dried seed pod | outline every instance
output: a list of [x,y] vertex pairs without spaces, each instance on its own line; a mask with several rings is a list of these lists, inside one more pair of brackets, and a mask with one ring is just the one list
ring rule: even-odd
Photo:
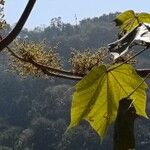
[[28,42],[30,43],[16,43],[15,46],[16,51],[17,49],[17,54],[23,58],[30,61],[28,62],[20,61],[16,58],[13,56],[9,55],[10,57],[10,66],[11,70],[15,70],[17,73],[23,77],[26,77],[31,75],[36,76],[44,76],[44,75],[43,71],[39,68],[30,63],[29,63],[31,60],[37,63],[42,65],[51,67],[57,69],[61,69],[62,67],[58,53],[57,53],[51,49],[53,48],[46,49],[45,43],[43,42],[37,44],[32,42]]
[[71,54],[70,62],[72,66],[72,71],[76,74],[85,74],[91,70],[94,66],[99,66],[97,65],[103,64],[103,59],[105,56],[107,51],[106,48],[101,48],[99,49],[95,52],[94,52],[89,49],[88,49],[83,52],[81,52],[77,50],[73,49],[71,53]]

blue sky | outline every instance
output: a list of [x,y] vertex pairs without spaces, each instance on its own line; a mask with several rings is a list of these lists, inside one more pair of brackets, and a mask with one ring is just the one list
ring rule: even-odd
[[[107,14],[111,12],[122,11],[130,9],[132,9],[139,12],[146,12],[150,13],[150,0],[37,0],[36,4],[32,13],[25,26],[26,27],[30,29],[32,29],[37,26],[49,25],[51,19],[55,17],[61,17],[63,22],[68,22],[74,24],[75,22],[75,13],[76,15],[79,21],[84,18],[90,17],[99,16],[103,14]],[[5,11],[5,18],[8,23],[13,24],[19,19],[21,13],[24,9],[25,6],[28,1],[29,0],[6,0]]]

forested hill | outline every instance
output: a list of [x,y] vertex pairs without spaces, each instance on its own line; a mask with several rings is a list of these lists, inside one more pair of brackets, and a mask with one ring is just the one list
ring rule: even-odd
[[32,41],[39,42],[43,40],[44,39],[48,45],[53,46],[54,46],[58,45],[58,49],[60,54],[65,55],[67,58],[66,54],[70,51],[70,48],[76,48],[74,49],[84,50],[88,48],[93,49],[105,46],[112,41],[117,38],[117,30],[113,21],[117,13],[115,14],[110,13],[109,15],[105,15],[98,17],[93,18],[89,18],[82,20],[76,25],[72,25],[68,23],[66,24],[62,22],[60,17],[51,19],[49,26],[44,28],[36,27],[34,30],[30,31],[27,29],[25,29],[21,32],[20,37],[22,39],[27,39]]
[[[40,42],[43,40],[45,40],[48,46],[54,47],[58,44],[58,51],[59,53],[63,58],[66,63],[70,56],[71,47],[78,50],[83,51],[88,48],[94,50],[101,47],[106,46],[110,43],[117,39],[118,29],[113,21],[118,13],[111,13],[107,15],[105,14],[99,17],[89,18],[84,19],[79,22],[79,24],[73,25],[64,23],[61,21],[61,17],[55,18],[52,19],[48,27],[37,27],[33,30],[24,29],[21,33],[19,37],[21,38],[19,39],[24,39],[36,42]],[[140,64],[137,64],[143,67],[148,67],[150,63],[149,62],[150,53],[145,52],[140,59]]]
[[[1,70],[0,77],[0,150],[99,150],[97,149],[106,150],[112,149],[112,132],[109,133],[101,145],[99,137],[91,128],[87,123],[83,122],[75,129],[68,133],[64,134],[70,121],[70,111],[73,87],[76,84],[66,80],[52,78],[52,79],[31,78],[31,77],[23,80],[11,72],[7,72],[2,53],[1,52],[0,59],[1,64],[0,69]],[[70,53],[70,48],[75,48],[81,50],[89,48],[94,50],[102,46],[105,46],[117,38],[117,29],[113,21],[116,15],[116,13],[93,18],[81,20],[79,24],[77,25],[66,24],[61,21],[61,18],[55,18],[51,20],[49,27],[42,28],[38,27],[31,31],[24,29],[18,37],[21,40],[30,40],[35,42],[39,42],[45,40],[48,46],[56,46],[58,43],[58,50],[62,57],[68,60]],[[150,129],[150,120],[138,119],[135,125],[136,140],[137,150],[143,150],[150,149],[150,135],[149,137]],[[5,35],[12,29],[8,24]]]
[[117,13],[115,14],[104,15],[100,17],[99,17],[83,19],[76,25],[72,25],[68,23],[67,24],[62,22],[60,17],[56,18],[53,18],[50,22],[49,26],[44,28],[37,27],[32,31],[27,30],[29,29],[25,29],[21,32],[20,37],[23,38],[27,38],[34,41],[38,42],[44,39],[51,45],[55,45],[59,42],[61,44],[60,47],[65,48],[63,49],[73,47],[79,49],[84,49],[88,47],[91,48],[97,48],[105,45],[110,42],[114,39],[116,34],[116,30],[113,21]]

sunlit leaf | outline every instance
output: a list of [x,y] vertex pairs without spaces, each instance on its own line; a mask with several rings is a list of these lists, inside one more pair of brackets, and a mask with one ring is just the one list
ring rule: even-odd
[[119,26],[122,33],[123,32],[125,33],[130,31],[140,23],[150,23],[150,14],[146,13],[136,13],[132,10],[128,10],[118,15],[114,21],[116,22],[116,26]]
[[128,10],[118,15],[114,21],[116,22],[116,26],[119,26],[124,24],[125,21],[126,23],[126,21],[131,19],[135,17],[134,11],[132,10]]
[[[71,128],[77,126],[80,122],[83,119],[89,122],[90,124],[95,130],[103,139],[105,135],[106,135],[108,127],[116,118],[119,102],[121,99],[127,97],[143,80],[142,78],[138,76],[136,72],[132,66],[128,64],[124,64],[114,69],[113,68],[117,66],[115,65],[108,69],[105,65],[102,65],[91,70],[89,74],[82,79],[75,87],[75,91],[73,95],[73,98],[71,112],[71,122],[69,128]],[[146,83],[143,83],[131,96],[130,98],[133,99],[133,103],[135,107],[136,111],[137,114],[142,116],[147,117],[145,110],[146,100],[146,93],[145,91],[147,87]]]
[[133,27],[132,26],[136,20],[135,14],[133,10],[130,10],[126,11],[118,15],[114,21],[116,22],[116,26],[119,26],[121,31],[125,31],[124,32],[131,30]]
[[139,21],[143,23],[150,23],[150,14],[146,13],[139,13],[138,16]]

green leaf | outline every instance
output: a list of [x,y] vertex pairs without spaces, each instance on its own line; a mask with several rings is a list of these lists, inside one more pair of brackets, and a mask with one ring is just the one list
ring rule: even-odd
[[[88,121],[98,134],[99,134],[103,139],[106,134],[107,130],[109,126],[116,118],[119,102],[119,100],[128,96],[143,80],[140,76],[138,76],[136,72],[132,66],[128,64],[125,64],[118,67],[115,65],[108,69],[105,65],[102,65],[98,67],[91,70],[89,74],[84,77],[75,87],[75,91],[73,95],[73,98],[71,112],[71,122],[69,128],[70,128],[74,127],[78,125],[82,119]],[[130,98],[133,99],[133,103],[136,109],[137,114],[142,116],[147,117],[145,110],[146,100],[146,93],[145,91],[147,87],[146,83],[144,82],[131,96]]]
[[116,22],[116,26],[118,26],[123,25],[125,21],[129,20],[135,17],[134,11],[132,10],[128,10],[118,15],[114,21]]
[[136,13],[132,10],[128,10],[118,15],[114,21],[116,22],[116,26],[119,26],[120,30],[120,31],[125,33],[130,31],[134,28],[140,23],[150,23],[150,14],[146,13]]
[[126,11],[118,15],[114,21],[116,22],[116,26],[119,26],[121,31],[125,32],[129,31],[134,27],[132,27],[135,22],[135,26],[138,24],[136,18],[136,16],[133,10],[129,10],[127,11]]
[[150,14],[146,13],[140,13],[137,15],[140,22],[146,23],[150,23]]

